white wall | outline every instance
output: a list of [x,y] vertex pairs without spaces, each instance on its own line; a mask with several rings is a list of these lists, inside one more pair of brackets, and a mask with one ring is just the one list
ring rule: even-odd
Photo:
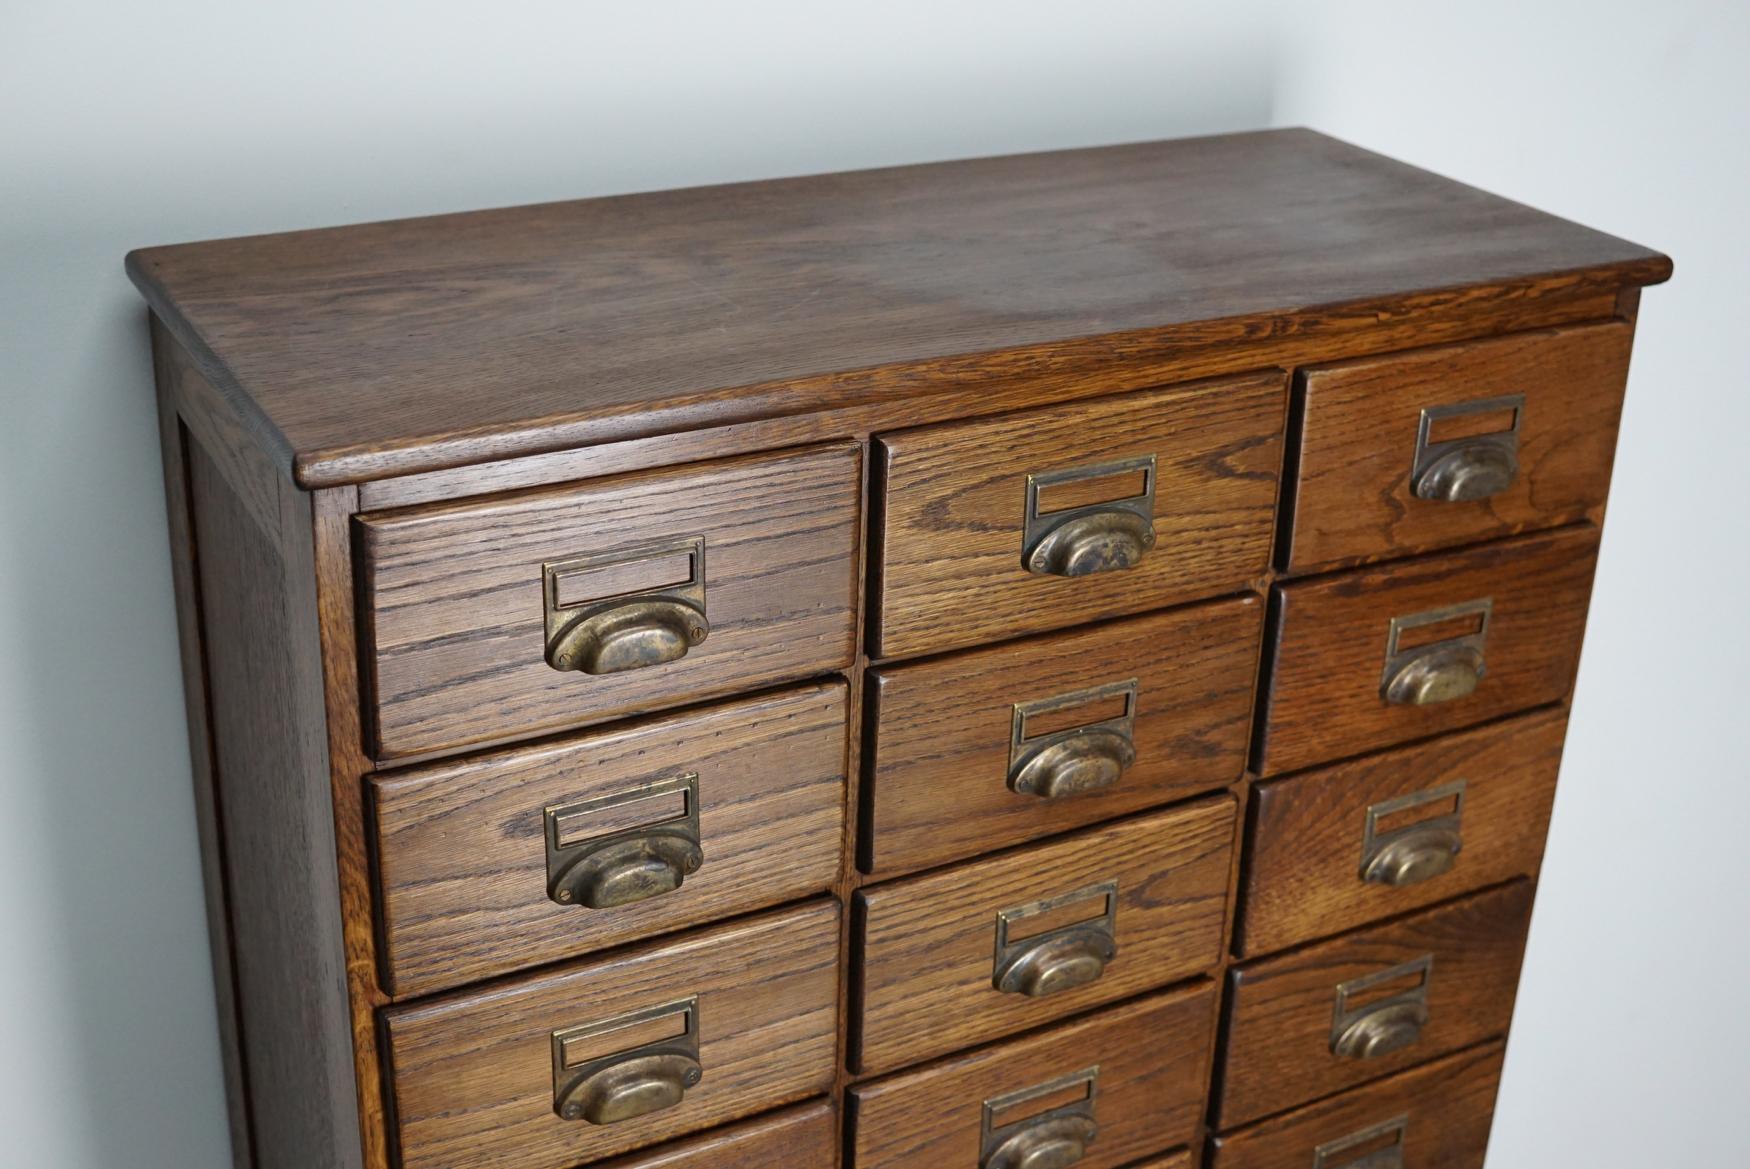
[[1750,823],[1750,775],[1728,730],[1750,692],[1730,657],[1750,647],[1741,594],[1750,475],[1734,454],[1750,424],[1732,343],[1746,316],[1744,198],[1750,128],[1750,20],[1740,3],[1466,4],[1059,2],[523,3],[60,3],[0,9],[0,939],[0,1135],[9,1163],[54,1169],[219,1169],[227,1149],[191,811],[147,356],[139,305],[121,274],[121,254],[142,244],[683,184],[1281,124],[1308,124],[1672,252],[1679,276],[1647,297],[1594,615],[1491,1165],[1632,1166],[1660,1158],[1707,1167],[1750,1163],[1750,1022],[1742,981],[1750,955],[1750,862],[1733,837]]

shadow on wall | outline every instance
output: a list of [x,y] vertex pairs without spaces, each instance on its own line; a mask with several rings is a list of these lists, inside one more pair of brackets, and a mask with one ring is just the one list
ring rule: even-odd
[[[39,167],[0,223],[7,285],[0,289],[0,350],[9,356],[0,399],[0,684],[4,782],[0,787],[0,876],[12,891],[0,921],[14,958],[0,978],[11,1066],[29,1069],[29,1079],[2,1085],[12,1149],[23,1163],[73,1169],[216,1169],[229,1160],[192,805],[145,315],[122,273],[122,255],[133,246],[450,209],[714,181],[1260,127],[1271,121],[1270,55],[1256,37],[1113,46],[1110,28],[1098,44],[1040,41],[1032,57],[976,58],[956,78],[896,76],[890,62],[846,69],[818,103],[798,102],[796,91],[709,92],[709,77],[626,116],[625,95],[578,92],[513,111],[494,93],[504,125],[457,129],[471,149],[431,142],[435,113],[414,102],[368,125],[352,111],[311,108],[305,124],[262,135],[245,111],[219,111],[217,131],[247,145],[228,155],[212,139],[86,140]],[[169,100],[147,86],[138,91],[155,126],[152,103]],[[587,143],[587,150],[554,151],[554,142]]]

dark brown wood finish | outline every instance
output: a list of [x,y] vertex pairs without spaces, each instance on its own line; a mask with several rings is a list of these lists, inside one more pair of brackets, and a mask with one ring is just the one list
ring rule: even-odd
[[791,1165],[801,1169],[832,1169],[838,1152],[838,1123],[830,1102],[820,1101],[783,1110],[694,1137],[675,1141],[658,1149],[600,1163],[600,1169],[780,1169]]
[[[1204,1063],[1213,1039],[1214,988],[1207,984],[1152,996],[1022,1039],[1010,1041],[851,1088],[851,1144],[855,1169],[928,1169],[980,1165],[984,1102],[1098,1068],[1093,1112],[1098,1135],[1077,1166],[1081,1169],[1108,1169],[1146,1154],[1185,1143],[1194,1136],[1204,1097]],[[1040,1110],[1023,1104],[1000,1113],[1003,1123],[1018,1123]],[[1060,1101],[1053,1096],[1040,1101],[1047,1109]]]
[[[1276,371],[1232,381],[1180,387],[1022,413],[984,422],[958,423],[879,436],[881,516],[876,557],[879,582],[871,653],[890,658],[954,648],[1240,590],[1266,571],[1273,532],[1286,390],[1284,374]],[[1024,533],[1030,475],[1079,470],[1152,456],[1158,461],[1152,509],[1155,543],[1132,569],[1072,577],[1027,571]],[[1075,501],[1093,503],[1136,492],[1112,478],[1091,485],[1105,490]],[[1042,499],[1038,510],[1063,510]]]
[[[1261,774],[1272,775],[1486,721],[1498,716],[1561,700],[1570,689],[1579,658],[1599,538],[1596,527],[1582,525],[1457,552],[1276,586],[1276,636],[1254,765]],[[1484,600],[1493,601],[1483,654],[1487,672],[1470,695],[1423,706],[1389,703],[1382,694],[1390,621]]]
[[145,250],[129,256],[130,274],[172,330],[233,396],[264,444],[306,485],[324,485],[945,389],[1030,368],[1042,376],[1126,359],[1145,360],[1185,346],[1318,326],[1328,308],[1353,305],[1370,318],[1420,292],[1464,287],[1485,298],[1554,275],[1594,276],[1607,286],[1663,281],[1671,269],[1663,256],[1305,130],[1286,130],[657,193]]
[[[375,703],[377,756],[404,756],[577,725],[845,667],[853,660],[859,448],[843,443],[809,450],[619,477],[558,490],[360,517],[361,573],[371,635],[367,651]],[[597,675],[558,670],[547,664],[542,565],[687,538],[703,538],[707,638],[675,662],[622,673]]]
[[[1061,1018],[1065,1015],[1215,969],[1227,925],[1227,890],[1234,833],[1235,801],[1222,797],[1097,828],[964,866],[865,888],[857,894],[860,1013],[853,1066],[860,1074],[872,1074]],[[992,983],[998,914],[1072,893],[1106,882],[1116,882],[1116,956],[1095,982],[1042,997],[999,991]],[[1080,908],[1083,917],[1097,913],[1103,899]]]
[[[1618,321],[1309,368],[1302,373],[1303,422],[1298,435],[1298,482],[1293,485],[1292,534],[1283,555],[1289,570],[1298,574],[1368,560],[1429,550],[1595,517],[1607,494],[1632,340],[1632,324]],[[1419,499],[1412,491],[1411,470],[1423,410],[1516,396],[1524,398],[1517,429],[1517,474],[1508,489],[1485,499],[1467,502]],[[1486,428],[1495,415],[1472,419]]]
[[[1404,1166],[1413,1169],[1482,1169],[1504,1056],[1501,1043],[1488,1043],[1281,1116],[1219,1137],[1211,1142],[1208,1169],[1308,1169],[1321,1146],[1331,1149],[1322,1164],[1330,1169],[1356,1169],[1362,1156],[1397,1144]],[[1353,1137],[1402,1120],[1401,1136],[1392,1131],[1344,1148]]]
[[[398,995],[420,994],[828,891],[838,879],[844,830],[845,687],[835,683],[772,694],[683,715],[649,719],[569,739],[373,777],[374,841],[380,878],[386,984]],[[545,809],[613,796],[688,774],[698,776],[700,844],[705,863],[674,892],[614,909],[562,906],[549,898]]]
[[[860,846],[866,871],[884,877],[1033,839],[1229,784],[1243,772],[1263,606],[1254,595],[869,672],[875,737],[865,789],[865,827]],[[1137,756],[1114,787],[1055,800],[1017,793],[1008,784],[1015,705],[1127,681],[1137,682],[1132,740]],[[1085,717],[1103,717],[1110,703],[1087,707]]]
[[[1221,1129],[1232,1128],[1506,1033],[1511,1016],[1533,893],[1530,883],[1520,881],[1374,928],[1237,968],[1230,976],[1224,1056],[1215,1116]],[[1426,983],[1427,1019],[1414,1043],[1392,1053],[1365,1058],[1335,1054],[1331,1045],[1338,986],[1431,957]],[[1401,989],[1407,980],[1398,978],[1370,995],[1348,1001],[1354,1009]]]
[[[1565,709],[1532,714],[1298,776],[1253,785],[1246,868],[1234,951],[1240,956],[1270,953],[1538,871],[1551,811],[1567,722]],[[1369,809],[1381,808],[1376,834],[1406,829],[1456,811],[1462,844],[1449,871],[1401,888],[1365,880],[1362,871]],[[1426,796],[1427,802],[1390,813],[1391,801]],[[1458,784],[1463,791],[1438,796]]]
[[[468,991],[382,1013],[393,1067],[393,1088],[402,1169],[486,1169],[512,1163],[529,1169],[560,1169],[666,1140],[827,1091],[833,1084],[837,995],[838,907],[818,902],[803,908],[753,918],[485,989]],[[674,1107],[604,1127],[556,1115],[550,1034],[689,998],[698,999],[700,1082]]]

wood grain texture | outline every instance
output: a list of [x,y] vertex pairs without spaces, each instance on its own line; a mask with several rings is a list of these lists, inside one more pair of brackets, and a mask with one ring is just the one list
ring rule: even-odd
[[[833,1086],[836,1031],[838,909],[832,902],[742,921],[521,980],[382,1012],[391,1054],[402,1169],[560,1169],[667,1140],[821,1093]],[[675,1107],[610,1127],[563,1121],[555,1115],[550,1040],[552,1030],[604,1020],[697,995],[703,1080]]]
[[[1246,865],[1235,951],[1243,956],[1269,953],[1538,871],[1555,791],[1566,726],[1566,712],[1558,708],[1290,778],[1253,786]],[[1462,849],[1448,873],[1400,889],[1368,882],[1361,877],[1362,845],[1370,805],[1459,781],[1465,784],[1461,823]]]
[[288,492],[280,521],[273,530],[229,483],[217,462],[193,443],[187,468],[193,514],[218,811],[254,1158],[257,1169],[358,1169],[362,1154],[325,721],[310,513],[307,499]]
[[[846,691],[842,682],[776,693],[681,715],[643,720],[568,739],[372,777],[374,840],[380,878],[386,976],[397,995],[422,994],[546,961],[569,957],[827,891],[839,875],[845,797]],[[701,868],[672,893],[610,910],[561,905],[549,899],[544,808],[615,794],[690,772],[699,776]]]
[[[879,436],[877,468],[882,492],[876,559],[879,581],[872,654],[904,657],[1060,627],[1241,589],[1264,574],[1270,556],[1286,396],[1284,374],[1272,373],[1053,407],[985,421],[948,424]],[[1150,455],[1159,460],[1154,506],[1155,544],[1132,569],[1070,578],[1028,572],[1023,564],[1027,476]]]
[[1006,1042],[850,1089],[850,1144],[856,1169],[931,1169],[979,1165],[983,1106],[987,1099],[1022,1090],[1095,1066],[1100,1070],[1093,1114],[1099,1131],[1078,1169],[1107,1169],[1190,1140],[1205,1103],[1205,1058],[1213,1040],[1214,988],[1204,985],[1152,996],[1021,1039]]
[[[1283,562],[1296,573],[1445,547],[1584,519],[1602,505],[1608,490],[1632,340],[1632,325],[1620,321],[1562,330],[1533,333],[1312,368],[1302,372],[1303,424],[1298,439],[1298,481],[1294,488],[1292,535]],[[1411,489],[1411,470],[1422,409],[1513,395],[1524,395],[1518,440],[1518,473],[1508,489],[1484,500],[1456,503],[1416,498]]]
[[838,1127],[831,1103],[823,1100],[787,1109],[690,1138],[682,1139],[653,1150],[598,1163],[597,1169],[779,1169],[793,1165],[798,1169],[834,1169],[838,1161]]
[[[1031,840],[1232,783],[1244,769],[1263,605],[1249,596],[872,671],[874,754],[863,793],[868,811],[861,845],[865,870],[881,877]],[[1138,756],[1115,786],[1101,791],[1053,801],[1014,792],[1008,785],[1013,705],[1134,678],[1138,682],[1133,740]]]
[[1190,1150],[1181,1150],[1156,1158],[1150,1158],[1145,1161],[1133,1164],[1129,1169],[1193,1169],[1194,1161]]
[[[394,757],[573,726],[841,668],[853,660],[860,448],[839,444],[802,451],[636,474],[561,489],[360,517],[363,590],[372,632],[366,652],[375,701],[377,755]],[[545,662],[542,564],[664,540],[704,537],[709,638],[675,662],[617,674],[595,676],[555,670]]]
[[[1511,1016],[1534,889],[1521,881],[1417,914],[1396,922],[1241,967],[1230,973],[1224,1061],[1216,1123],[1226,1130],[1506,1033]],[[1338,984],[1386,970],[1431,954],[1434,962],[1427,984],[1428,1020],[1416,1042],[1394,1053],[1369,1059],[1345,1058],[1332,1053],[1330,1043]]]
[[[869,1075],[1018,1031],[1216,968],[1226,934],[1228,882],[1236,812],[1233,799],[1222,797],[1089,830],[1056,842],[1028,847],[1000,857],[862,889],[856,896],[860,967],[858,1043],[852,1070]],[[1066,894],[1105,881],[1117,881],[1116,956],[1096,982],[1040,998],[998,991],[992,984],[997,914],[1032,902]]]
[[[1455,729],[1563,698],[1570,689],[1579,658],[1598,543],[1598,529],[1585,525],[1504,541],[1469,550],[1276,586],[1277,632],[1255,768],[1270,775]],[[1390,704],[1380,695],[1391,619],[1487,598],[1494,602],[1484,653],[1486,673],[1476,690],[1467,697],[1425,706]]]
[[1522,296],[1549,277],[1605,286],[1665,280],[1671,264],[1661,255],[1305,130],[1285,130],[714,187],[150,249],[129,256],[129,275],[228,392],[247,408],[262,442],[307,485],[323,485],[983,383],[1026,367],[1047,374],[1157,356],[1174,348],[1319,329],[1331,308],[1377,323],[1417,295],[1466,288],[1481,296]]
[[[1307,1169],[1320,1146],[1404,1117],[1402,1165],[1416,1169],[1483,1169],[1504,1054],[1501,1043],[1488,1043],[1281,1116],[1216,1138],[1211,1145],[1208,1169]],[[1351,1157],[1334,1158],[1326,1162],[1333,1169],[1348,1169]]]

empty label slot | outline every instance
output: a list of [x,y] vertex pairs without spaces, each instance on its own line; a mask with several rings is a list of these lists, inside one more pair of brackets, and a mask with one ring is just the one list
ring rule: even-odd
[[556,605],[564,608],[617,597],[658,591],[686,585],[694,579],[694,556],[689,552],[672,552],[650,557],[555,572]]
[[593,1060],[682,1037],[687,1033],[687,1012],[682,1009],[655,1018],[631,1020],[622,1025],[604,1024],[602,1029],[587,1028],[580,1033],[567,1036],[560,1040],[562,1066],[567,1069],[574,1068]]
[[1480,610],[1461,614],[1423,624],[1400,626],[1395,649],[1400,653],[1437,643],[1449,641],[1482,633],[1485,626],[1486,614]]
[[1431,415],[1428,420],[1427,441],[1430,445],[1465,439],[1512,432],[1517,423],[1519,410],[1511,405],[1496,408]]
[[1040,483],[1037,489],[1036,514],[1046,515],[1082,507],[1131,499],[1143,495],[1148,485],[1148,472],[1140,467],[1131,470],[1064,481]]
[[1048,903],[1037,910],[1023,913],[1009,911],[1003,915],[1007,921],[1006,940],[1012,944],[1075,925],[1103,919],[1108,914],[1110,893],[1103,891],[1075,897],[1056,904]]
[[1025,741],[1121,718],[1129,713],[1130,697],[1127,693],[1115,693],[1090,698],[1086,701],[1051,709],[1025,712],[1023,716],[1022,736]]
[[688,813],[689,792],[684,788],[632,795],[594,805],[583,804],[556,810],[553,815],[557,848],[567,848],[624,830],[645,827],[685,817]]
[[1035,1096],[1024,1092],[991,1103],[988,1110],[989,1126],[993,1130],[1058,1109],[1086,1102],[1093,1097],[1093,1082],[1088,1077],[1064,1084],[1043,1086]]
[[1339,1169],[1359,1163],[1374,1155],[1396,1148],[1402,1144],[1404,1125],[1402,1119],[1381,1124],[1354,1136],[1341,1139],[1320,1147],[1318,1162],[1320,1169]]
[[1461,792],[1455,788],[1422,802],[1376,811],[1373,820],[1373,831],[1375,836],[1386,836],[1414,825],[1438,818],[1457,814],[1462,800]]
[[1377,1003],[1413,992],[1423,986],[1427,981],[1428,967],[1417,963],[1413,968],[1394,973],[1385,972],[1378,982],[1370,982],[1365,978],[1344,984],[1343,1010],[1351,1015]]

